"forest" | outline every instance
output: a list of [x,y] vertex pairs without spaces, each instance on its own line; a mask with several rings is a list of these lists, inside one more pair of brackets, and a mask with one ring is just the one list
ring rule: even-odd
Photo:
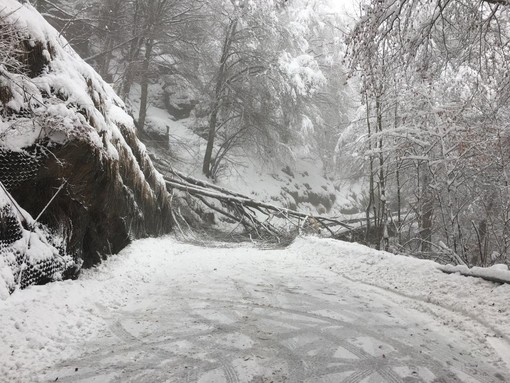
[[0,0],[0,382],[108,382],[287,383],[291,382],[404,383],[510,382],[510,104],[510,0]]
[[[369,180],[367,214],[371,211],[374,227],[384,226],[391,212],[397,211],[396,227],[400,244],[407,245],[412,241],[418,242],[421,252],[437,251],[437,247],[448,248],[467,263],[486,265],[508,258],[509,221],[508,136],[508,9],[506,1],[398,1],[372,2],[363,9],[362,16],[348,36],[348,58],[350,66],[360,78],[360,94],[364,101],[356,122],[343,132],[346,147],[353,147],[351,139],[362,136],[355,146],[360,155]],[[413,217],[416,226],[404,224],[408,215]]]
[[365,233],[356,237],[377,247],[402,252],[430,255],[451,251],[467,263],[485,266],[508,259],[510,242],[508,124],[508,8],[505,1],[368,1],[353,5],[347,15],[334,11],[334,4],[322,1],[189,1],[169,0],[125,2],[118,0],[95,2],[65,2],[38,0],[37,7],[69,40],[71,45],[109,81],[126,101],[134,84],[140,87],[136,119],[139,130],[146,129],[147,102],[157,97],[178,113],[192,113],[196,132],[208,140],[201,171],[212,180],[227,167],[237,166],[230,154],[233,147],[249,147],[264,158],[279,159],[291,157],[298,146],[314,154],[328,177],[358,179],[365,185],[357,208],[366,215]]
[[[116,252],[135,237],[165,233],[174,224],[180,232],[205,224],[230,223],[229,233],[241,228],[252,237],[282,240],[304,231],[357,242],[391,252],[457,264],[487,266],[510,262],[510,200],[508,138],[508,7],[505,0],[468,1],[464,0],[396,0],[349,2],[318,0],[104,0],[35,0],[30,2],[65,42],[63,49],[70,47],[117,93],[123,108],[135,121],[121,155],[118,179],[125,199],[111,214],[104,211],[111,198],[96,190],[87,196],[68,179],[98,171],[92,167],[62,171],[50,182],[39,179],[36,187],[51,185],[36,203],[23,194],[28,175],[20,182],[10,180],[21,173],[4,171],[2,181],[16,200],[33,215],[49,207],[49,212],[40,219],[61,237],[72,253],[89,254],[86,266],[97,263],[104,253]],[[29,47],[11,22],[17,11],[6,9],[0,18],[3,34],[0,61],[4,85],[0,90],[4,120],[7,125],[18,117],[26,122],[35,112],[34,101],[55,97],[78,117],[95,130],[107,153],[121,141],[97,122],[104,120],[106,125],[119,116],[108,110],[110,93],[97,81],[84,74],[88,100],[82,99],[77,85],[56,77],[36,83],[37,93],[15,90],[14,76],[36,78],[51,68],[55,48]],[[274,194],[260,194],[248,170],[253,162],[280,185]],[[137,210],[141,204],[170,213],[172,219],[151,213],[149,227]],[[46,112],[37,118],[42,127],[70,123]],[[129,175],[143,174],[151,186],[139,189]],[[75,152],[63,150],[63,162],[81,163]],[[63,196],[48,202],[59,185],[70,200],[62,203]],[[96,226],[92,231],[80,216],[85,213]],[[128,167],[121,164],[132,150],[135,156]],[[171,209],[161,188],[171,192]],[[41,145],[41,132],[38,138],[24,144]],[[229,191],[245,181],[244,191]],[[86,207],[98,197],[97,209]],[[273,220],[285,221],[283,232]],[[165,178],[161,182],[150,161]],[[112,225],[97,223],[100,215]],[[127,210],[128,220],[115,214]],[[41,157],[37,148],[28,157]],[[305,177],[321,178],[316,185]],[[4,137],[3,148],[13,144]]]

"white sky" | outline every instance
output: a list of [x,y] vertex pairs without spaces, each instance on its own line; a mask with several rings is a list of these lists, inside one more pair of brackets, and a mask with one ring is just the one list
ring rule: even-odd
[[329,3],[333,9],[337,10],[340,13],[351,15],[355,14],[354,13],[357,8],[357,4],[359,3],[359,0],[329,0]]

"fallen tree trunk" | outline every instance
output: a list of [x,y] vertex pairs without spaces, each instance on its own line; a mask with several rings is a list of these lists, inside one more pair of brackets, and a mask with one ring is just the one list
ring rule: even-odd
[[457,266],[448,265],[444,266],[440,266],[439,268],[443,273],[452,274],[458,273],[463,276],[467,276],[479,278],[492,282],[497,283],[506,284],[510,284],[510,272],[508,269],[504,270],[498,267],[483,268],[479,267],[469,268],[466,266]]
[[259,209],[266,209],[275,212],[298,218],[312,218],[319,222],[334,224],[345,228],[350,229],[350,226],[340,221],[330,218],[322,216],[314,216],[296,211],[255,200],[247,197],[242,197],[223,192],[221,193],[208,191],[206,187],[199,187],[195,186],[168,180],[165,179],[167,185],[171,188],[176,188],[190,193],[191,194],[207,196],[224,202],[237,203],[242,205]]
[[183,174],[167,167],[167,175],[165,179],[168,191],[179,190],[186,193],[202,203],[208,208],[243,226],[250,235],[254,234],[259,238],[271,237],[279,241],[281,237],[289,234],[289,230],[282,229],[272,222],[274,218],[278,218],[291,225],[299,234],[303,231],[314,231],[320,233],[320,229],[324,229],[333,237],[338,230],[351,230],[351,226],[341,221],[333,218],[308,214],[286,208],[255,200],[247,196]]

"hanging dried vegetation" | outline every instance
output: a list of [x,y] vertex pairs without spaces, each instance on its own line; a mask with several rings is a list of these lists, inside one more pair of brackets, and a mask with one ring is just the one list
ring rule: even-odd
[[[66,252],[83,261],[84,266],[94,265],[107,255],[118,252],[134,238],[157,235],[169,232],[172,227],[170,199],[164,181],[154,168],[143,146],[137,138],[132,120],[125,111],[122,102],[92,68],[82,61],[57,32],[47,24],[32,6],[12,0],[6,0],[6,6],[0,9],[0,160],[0,180],[20,206],[35,218],[41,213],[39,221],[57,236],[61,237]],[[55,191],[61,189],[55,198]]]

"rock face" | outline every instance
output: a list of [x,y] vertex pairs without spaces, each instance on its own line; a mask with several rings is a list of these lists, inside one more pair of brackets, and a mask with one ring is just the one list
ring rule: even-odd
[[[79,58],[64,39],[28,4],[21,4],[15,0],[2,0],[0,20],[0,55],[0,180],[6,191],[30,217],[36,217],[42,212],[38,221],[55,238],[61,238],[59,252],[69,254],[85,266],[96,265],[105,255],[118,252],[134,238],[158,235],[169,232],[172,227],[170,199],[161,176],[154,168],[144,146],[137,138],[133,120],[125,111],[123,103],[93,69]],[[0,216],[0,230],[6,225]]]

